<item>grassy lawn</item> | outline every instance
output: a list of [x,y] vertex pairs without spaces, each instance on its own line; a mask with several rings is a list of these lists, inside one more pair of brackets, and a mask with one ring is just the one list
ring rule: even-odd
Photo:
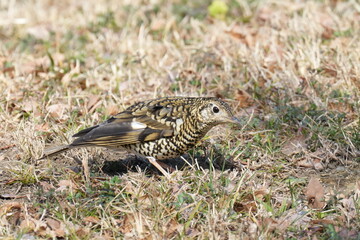
[[[250,0],[199,1],[181,0],[127,1],[105,0],[89,1],[13,0],[0,3],[0,239],[9,239],[231,239],[360,239],[360,5],[354,1],[325,0],[321,1],[272,1]],[[243,123],[241,127],[221,125],[215,128],[193,149],[181,158],[166,161],[176,170],[169,181],[149,164],[128,153],[96,148],[73,149],[50,159],[39,160],[45,148],[68,143],[75,132],[98,123],[140,100],[176,95],[183,96],[216,96],[228,102]]]

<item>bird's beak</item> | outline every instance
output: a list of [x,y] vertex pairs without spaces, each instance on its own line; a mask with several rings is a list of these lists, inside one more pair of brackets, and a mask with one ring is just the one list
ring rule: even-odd
[[241,121],[237,118],[236,117],[232,117],[228,119],[228,122],[231,123],[239,125],[241,125]]

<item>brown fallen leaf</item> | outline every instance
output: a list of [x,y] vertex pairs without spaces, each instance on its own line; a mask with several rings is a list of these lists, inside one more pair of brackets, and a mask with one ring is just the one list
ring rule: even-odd
[[261,23],[267,22],[267,21],[273,17],[274,11],[275,10],[268,8],[270,7],[263,7],[259,9],[257,13],[256,20]]
[[95,223],[96,224],[100,222],[100,219],[96,217],[92,216],[88,216],[84,218],[83,221],[86,222],[91,223]]
[[25,60],[18,70],[24,75],[34,74],[37,75],[41,73],[47,72],[51,64],[50,60],[47,56],[43,56],[43,57],[36,58],[32,58]]
[[296,136],[287,141],[283,146],[281,150],[282,153],[288,156],[295,155],[293,154],[301,153],[307,146],[306,141],[306,137],[303,135],[298,135],[300,136]]
[[346,103],[347,102],[343,102],[332,100],[328,102],[328,106],[329,110],[331,110],[344,113],[348,115],[346,116],[351,116],[351,115],[355,110],[356,109],[352,106],[350,102]]
[[60,228],[61,225],[59,221],[51,218],[46,218],[45,220],[47,224],[50,228],[54,230]]
[[305,159],[298,161],[297,164],[299,167],[311,168],[315,168],[313,169],[319,170],[319,171],[324,169],[324,165],[323,165],[321,160],[319,159]]
[[254,191],[254,197],[257,199],[263,199],[264,197],[265,196],[269,194],[270,192],[268,188],[261,188],[259,189]]
[[76,230],[76,235],[81,239],[83,239],[89,235],[90,231],[90,229],[83,227],[80,228]]
[[322,72],[322,75],[329,77],[334,77],[334,78],[338,76],[339,73],[337,72],[340,70],[338,70],[336,65],[334,64],[329,64],[322,67],[323,74]]
[[178,232],[178,227],[179,229],[180,225],[176,220],[172,219],[164,226],[165,228],[165,239],[171,239],[175,237]]
[[354,239],[359,239],[359,231],[358,231],[354,229],[351,230],[347,228],[343,227],[342,228],[339,232],[338,230],[338,234],[340,238],[341,239],[345,239],[343,240],[349,239],[347,240]]
[[54,104],[47,107],[47,110],[50,116],[56,119],[61,119],[63,118],[67,108],[67,105],[63,104]]
[[20,225],[20,229],[21,229],[26,232],[33,231],[34,231],[34,230],[36,226],[35,222],[31,218],[27,218],[22,221],[21,221]]
[[342,211],[344,215],[348,220],[349,221],[356,218],[357,213],[356,211],[355,202],[353,197],[349,197],[351,198],[345,198],[340,200],[340,201],[342,205]]
[[303,206],[299,205],[299,206],[295,208],[291,208],[283,213],[283,215],[278,219],[276,219],[278,224],[277,223],[276,230],[280,232],[285,232],[288,228],[289,226],[293,225],[300,226],[304,226],[308,225],[311,219],[310,217],[303,213]]
[[256,35],[256,30],[248,27],[233,26],[230,30],[225,31],[225,33],[233,37],[234,38],[239,40],[244,44],[249,47],[254,46]]
[[0,216],[3,216],[10,212],[19,211],[23,208],[23,205],[19,202],[9,202],[11,203],[6,203],[2,205],[0,205]]
[[69,71],[68,73],[64,74],[61,79],[61,82],[63,86],[68,87],[72,79],[72,75]]
[[260,223],[263,229],[264,229],[269,232],[274,232],[272,231],[277,230],[277,227],[279,223],[278,222],[278,221],[270,217],[266,217],[262,219],[261,219]]
[[308,203],[311,208],[317,209],[321,209],[325,206],[324,197],[324,189],[319,180],[318,178],[312,177],[309,182],[305,192],[306,198],[307,196]]
[[[52,230],[55,236],[60,238],[64,237],[66,233],[65,232],[65,227],[60,221],[50,218],[46,218],[45,220],[50,229]],[[47,230],[48,234],[50,232],[48,228]]]
[[88,100],[86,106],[87,113],[91,113],[95,111],[96,107],[101,103],[100,100],[101,100],[99,96],[95,95],[90,95],[88,98]]
[[269,194],[269,190],[265,188],[260,188],[255,190],[251,193],[246,194],[241,202],[235,202],[233,207],[234,211],[239,212],[249,212],[249,211],[253,212],[257,210],[257,205],[256,201],[259,200],[263,200],[265,196]]
[[67,189],[68,188],[72,190],[77,189],[78,189],[78,188],[75,183],[70,180],[60,180],[59,183],[59,187],[55,190],[56,192],[59,191],[63,191]]
[[50,132],[50,127],[49,123],[42,123],[44,124],[39,124],[35,125],[35,130],[41,132],[46,133]]
[[257,209],[257,205],[255,201],[244,201],[242,202],[235,202],[233,208],[234,211],[237,212],[255,212]]
[[133,231],[133,224],[131,224],[135,222],[134,216],[130,214],[129,214],[125,215],[125,216],[122,222],[122,223],[119,228],[120,232],[124,234],[129,233]]
[[48,191],[52,190],[56,188],[50,183],[43,181],[42,182],[41,180],[40,185],[45,193],[50,192]]
[[252,106],[254,102],[251,96],[247,92],[243,90],[237,89],[236,93],[235,94],[235,98],[239,103],[239,107],[242,108],[246,108]]
[[22,103],[22,110],[28,113],[36,111],[37,108],[39,108],[39,103],[34,99],[30,100],[24,101]]
[[19,224],[24,218],[23,213],[23,209],[24,205],[19,202],[11,202],[7,203],[0,205],[0,222],[2,225],[15,226]]

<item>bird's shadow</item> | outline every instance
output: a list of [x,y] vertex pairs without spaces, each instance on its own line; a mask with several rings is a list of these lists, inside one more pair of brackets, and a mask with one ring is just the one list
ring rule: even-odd
[[[168,170],[175,170],[173,169],[181,170],[187,167],[193,167],[197,169],[207,169],[214,168],[219,170],[223,170],[234,169],[235,165],[231,161],[227,160],[222,156],[211,156],[197,155],[193,156],[186,154],[180,157],[164,160],[160,161],[169,167]],[[145,158],[140,157],[133,155],[125,157],[126,158],[114,161],[105,161],[102,167],[101,166],[101,171],[108,175],[112,176],[116,175],[120,175],[124,174],[128,172],[137,172],[140,170],[148,175],[161,175],[160,171],[156,168]],[[208,160],[212,158],[212,161]]]

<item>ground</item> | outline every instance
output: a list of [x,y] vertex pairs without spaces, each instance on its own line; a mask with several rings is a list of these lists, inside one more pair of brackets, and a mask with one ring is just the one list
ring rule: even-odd
[[[159,0],[149,1],[81,0],[75,1],[26,0],[0,2],[0,153],[0,237],[7,239],[65,238],[70,239],[292,239],[360,239],[360,125],[359,121],[360,71],[360,5],[355,1],[326,0],[322,1],[236,1],[232,0],[216,1]],[[224,125],[214,128],[196,147],[181,158],[167,161],[175,170],[169,181],[147,162],[127,153],[97,148],[75,149],[49,159],[39,160],[45,148],[68,143],[77,131],[98,123],[138,101],[158,97],[177,96],[216,96],[228,102],[242,122],[241,126]]]

